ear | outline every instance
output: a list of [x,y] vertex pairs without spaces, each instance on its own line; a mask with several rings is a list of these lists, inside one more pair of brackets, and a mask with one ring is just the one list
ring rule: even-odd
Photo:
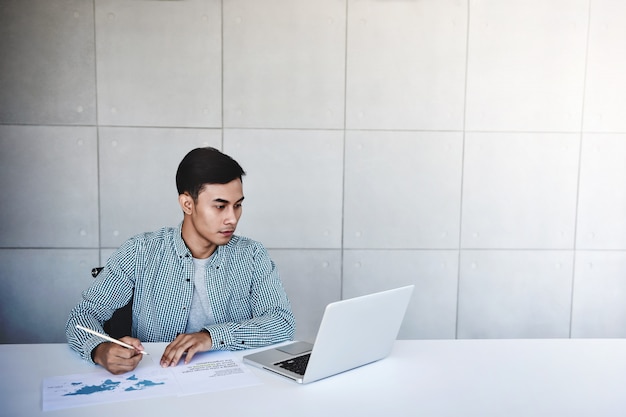
[[186,215],[191,215],[193,211],[194,207],[194,203],[193,199],[189,194],[185,192],[185,193],[179,195],[179,203],[181,207],[181,208]]

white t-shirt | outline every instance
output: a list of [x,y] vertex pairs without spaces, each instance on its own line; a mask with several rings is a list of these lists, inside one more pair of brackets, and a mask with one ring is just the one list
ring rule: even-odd
[[198,332],[208,325],[215,324],[215,320],[208,297],[205,275],[206,275],[206,267],[212,257],[204,259],[199,259],[193,258],[194,268],[194,289],[192,301],[190,308],[189,316],[185,332],[188,333]]

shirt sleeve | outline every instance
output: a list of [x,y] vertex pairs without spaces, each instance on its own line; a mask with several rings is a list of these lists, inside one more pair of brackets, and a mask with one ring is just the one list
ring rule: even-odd
[[70,312],[66,327],[66,336],[70,347],[79,353],[83,359],[93,363],[92,352],[103,340],[98,337],[76,328],[77,324],[104,334],[103,325],[113,314],[116,310],[126,305],[132,297],[134,285],[129,272],[129,266],[132,262],[132,255],[135,251],[133,241],[129,240],[123,245],[110,257],[101,273],[95,278],[93,284],[82,293],[82,299]]
[[[212,350],[237,350],[260,347],[292,339],[295,332],[295,320],[290,303],[281,281],[277,267],[270,258],[265,248],[260,243],[255,242],[248,259],[251,264],[251,282],[249,288],[241,289],[247,293],[245,301],[247,305],[232,302],[229,306],[233,317],[240,317],[241,310],[249,310],[248,317],[241,320],[234,320],[207,326],[206,329],[211,335],[213,343]],[[230,278],[235,286],[239,285],[239,281],[248,282],[236,276]]]

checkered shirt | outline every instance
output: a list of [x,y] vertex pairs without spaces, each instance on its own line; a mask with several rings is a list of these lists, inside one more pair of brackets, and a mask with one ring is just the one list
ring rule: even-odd
[[[192,256],[181,236],[181,224],[175,228],[163,228],[157,231],[138,235],[125,242],[107,261],[103,270],[90,287],[83,292],[82,300],[70,313],[66,328],[69,345],[88,361],[92,361],[91,352],[103,340],[75,328],[78,324],[104,333],[103,323],[111,317],[114,311],[124,306],[133,298],[132,315],[132,336],[144,342],[170,342],[179,334],[185,332],[194,289],[194,268]],[[277,268],[260,242],[234,235],[228,244],[219,246],[206,267],[207,291],[217,324],[206,326],[212,338],[214,350],[235,350],[260,347],[291,339],[295,330],[295,321],[288,298],[281,282]]]

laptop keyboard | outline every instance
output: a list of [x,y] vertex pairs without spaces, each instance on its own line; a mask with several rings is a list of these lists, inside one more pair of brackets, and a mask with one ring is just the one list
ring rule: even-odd
[[305,370],[307,366],[310,357],[310,353],[309,353],[299,356],[280,362],[275,364],[280,367],[300,375],[304,375]]

